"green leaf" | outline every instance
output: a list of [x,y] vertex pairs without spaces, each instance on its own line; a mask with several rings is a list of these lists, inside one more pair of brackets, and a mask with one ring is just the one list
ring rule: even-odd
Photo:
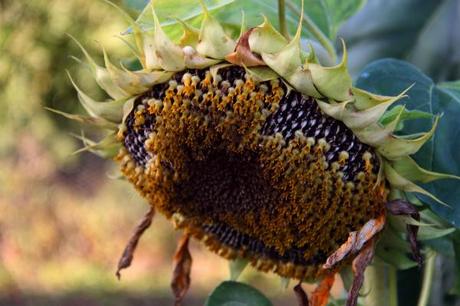
[[434,227],[430,227],[426,226],[428,227],[420,227],[417,237],[419,241],[435,239],[443,237],[455,231],[455,228],[439,229]]
[[428,240],[424,241],[424,245],[425,245],[437,252],[447,257],[454,258],[455,255],[454,250],[454,244],[450,236],[446,236],[446,237],[439,238],[431,240]]
[[[165,27],[164,30],[172,39],[178,39],[182,34],[181,27],[177,27],[178,23],[177,19],[188,22],[190,24],[198,28],[202,19],[202,8],[198,0],[191,1],[175,0],[154,0],[154,8],[162,26]],[[136,21],[144,30],[152,30],[155,26],[150,3],[144,7]],[[236,0],[203,0],[209,12],[226,9],[228,5]],[[239,18],[241,16],[239,12],[238,14]]]
[[[218,18],[226,24],[235,26],[239,25],[240,18],[237,13],[244,9],[247,22],[248,22],[248,27],[252,27],[256,26],[262,22],[261,16],[265,15],[276,28],[279,29],[278,16],[278,0],[255,0],[251,1],[243,0],[235,0],[235,2],[228,8],[219,12]],[[330,20],[330,14],[324,0],[304,0],[305,12],[315,23],[326,36],[330,36],[331,21]],[[299,16],[301,4],[301,0],[293,0],[293,2],[298,9],[297,12],[286,8],[286,18],[288,29],[291,34],[295,34],[299,20]],[[308,32],[304,30],[303,34],[308,36]]]
[[394,217],[390,217],[388,223],[390,224],[384,231],[377,245],[376,252],[377,257],[383,259],[386,263],[390,264],[395,267],[402,270],[412,268],[418,264],[407,256],[410,252],[409,245],[406,240],[402,237],[401,233],[398,229],[393,226],[395,219]]
[[391,217],[390,221],[393,228],[398,232],[405,232],[407,224],[413,224],[419,226],[417,237],[418,241],[423,241],[437,239],[448,236],[450,234],[455,231],[455,228],[445,221],[439,217],[429,209],[425,209],[420,211],[420,215],[421,221],[416,221],[409,217],[397,216],[399,217]]
[[412,268],[418,265],[417,263],[409,258],[407,254],[409,254],[396,250],[392,250],[391,247],[385,247],[378,244],[377,249],[378,254],[377,257],[381,258],[383,261],[393,266],[399,270],[404,270]]
[[[335,40],[337,31],[340,25],[359,10],[364,4],[366,0],[349,0],[345,1],[337,0],[304,0],[305,13],[310,17],[326,36],[328,36],[331,40]],[[261,14],[266,15],[274,25],[278,25],[278,0],[255,0],[251,1],[243,0],[235,0],[234,3],[224,10],[222,10],[219,16],[223,22],[230,24],[239,25],[239,18],[237,12],[244,10],[248,21],[248,26],[257,26],[261,21]],[[295,33],[298,23],[301,4],[301,0],[294,0],[293,3],[298,7],[298,11],[287,10],[287,22],[290,33]],[[233,13],[228,10],[235,10]],[[309,34],[305,30],[305,34]]]
[[124,0],[123,2],[125,6],[133,10],[140,11],[149,3],[149,0]]
[[341,24],[347,20],[351,17],[362,8],[367,1],[365,0],[344,1],[342,0],[325,0],[319,2],[324,2],[327,11],[329,16],[329,36],[331,39],[335,39],[338,30]]
[[[417,68],[407,62],[390,59],[384,59],[369,64],[360,74],[356,83],[357,87],[365,89],[377,94],[388,95],[396,95],[409,86],[415,83],[408,93],[408,97],[401,100],[398,104],[406,105],[409,110],[416,110],[434,115],[443,114],[434,135],[413,157],[420,166],[428,170],[443,173],[460,175],[460,126],[459,122],[460,114],[460,90],[459,82],[445,83],[437,85]],[[460,180],[446,179],[420,185],[425,189],[449,205],[450,207],[442,206],[422,195],[416,194],[417,198],[426,203],[438,214],[455,226],[460,228]],[[433,124],[433,120],[421,119],[406,121],[401,134],[408,134],[428,131]]]
[[[211,13],[219,20],[236,33],[238,33],[241,23],[241,11],[245,12],[248,28],[259,25],[262,21],[262,15],[267,16],[271,23],[278,27],[278,0],[205,0],[204,2]],[[305,4],[305,12],[315,23],[325,35],[334,41],[339,26],[351,16],[355,14],[364,4],[366,0],[349,0],[345,1],[335,0],[304,0]],[[200,6],[198,0],[191,1],[175,0],[155,0],[154,6],[162,25],[167,26],[178,23],[172,18],[177,18],[185,21],[189,21],[192,25],[198,26],[201,19],[201,15],[202,11]],[[294,12],[288,9],[286,11],[286,19],[290,33],[294,33],[298,24],[301,0],[294,0],[293,3],[297,6],[298,10]],[[138,19],[138,23],[145,29],[152,29],[154,25],[149,8],[145,8],[142,12]],[[173,39],[178,39],[182,33],[171,27],[166,27],[165,32]],[[134,3],[129,7],[138,8],[141,0],[134,1],[125,1],[128,3]],[[304,35],[308,36],[308,32],[305,30]]]
[[380,123],[386,126],[395,120],[400,115],[400,120],[395,130],[396,131],[401,131],[404,127],[404,121],[407,120],[421,119],[422,118],[428,119],[432,118],[432,114],[426,112],[415,110],[412,111],[408,110],[401,105],[397,105],[397,106],[392,108],[385,113],[380,120]]
[[274,306],[261,292],[254,288],[248,285],[239,282],[231,281],[225,281],[215,288],[213,291],[208,297],[205,303],[205,306]]
[[460,80],[455,81],[440,83],[439,86],[441,87],[447,92],[455,97],[459,97],[460,95]]
[[460,51],[457,47],[460,43],[460,35],[454,35],[456,29],[460,28],[460,20],[458,16],[457,0],[438,0],[434,1],[420,0],[374,0],[367,3],[361,11],[347,21],[340,29],[339,36],[344,38],[347,42],[350,61],[350,70],[354,76],[367,64],[371,61],[386,57],[391,57],[404,59],[414,64],[436,80],[460,78],[460,69],[458,63]]

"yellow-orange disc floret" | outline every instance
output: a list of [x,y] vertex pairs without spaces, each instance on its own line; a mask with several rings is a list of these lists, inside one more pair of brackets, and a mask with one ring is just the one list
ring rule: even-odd
[[264,271],[273,269],[279,275],[304,279],[316,278],[324,273],[322,266],[328,257],[346,241],[350,232],[359,230],[368,220],[377,218],[385,213],[386,192],[384,181],[378,179],[379,159],[373,148],[361,142],[345,124],[323,113],[314,99],[286,86],[280,78],[258,83],[241,67],[227,65],[218,69],[190,69],[175,74],[168,82],[156,85],[136,99],[134,107],[127,117],[118,136],[125,146],[118,156],[123,172],[153,206],[169,217],[174,217],[177,225],[204,242],[212,250],[227,258],[242,257],[250,259],[253,265]]

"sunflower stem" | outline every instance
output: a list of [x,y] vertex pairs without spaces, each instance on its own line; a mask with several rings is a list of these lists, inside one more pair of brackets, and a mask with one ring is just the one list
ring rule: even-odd
[[285,0],[278,0],[278,9],[279,25],[281,34],[287,39],[289,39],[289,36],[287,28],[286,19],[286,14],[285,9],[286,5],[285,4]]
[[418,306],[424,306],[428,305],[434,276],[435,270],[436,256],[436,252],[432,250],[428,250],[427,255],[426,263],[424,267],[423,276],[422,287],[418,302]]
[[282,0],[285,1],[288,8],[299,16],[303,15],[302,16],[303,22],[306,28],[315,39],[325,48],[329,55],[331,59],[334,64],[337,60],[337,56],[336,51],[332,43],[328,38],[315,23],[308,15],[303,12],[299,12],[298,7],[290,0]]
[[364,305],[369,306],[398,306],[397,295],[397,284],[396,269],[376,259],[372,265],[367,268],[365,273],[364,288],[361,292],[365,295],[365,301]]
[[392,306],[398,306],[398,302],[397,283],[397,271],[395,267],[387,265],[388,269],[387,267],[388,274],[389,286],[388,291],[389,289],[389,305]]

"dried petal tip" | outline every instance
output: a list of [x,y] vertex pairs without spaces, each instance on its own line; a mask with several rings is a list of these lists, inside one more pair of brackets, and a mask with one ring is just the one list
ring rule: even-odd
[[149,228],[152,222],[155,212],[154,208],[152,206],[136,228],[128,242],[119,260],[116,275],[120,280],[121,276],[121,270],[129,267],[133,259],[134,253],[137,247],[139,241],[144,232]]
[[172,280],[171,285],[175,298],[175,306],[180,306],[182,301],[190,286],[191,279],[190,276],[191,271],[192,259],[188,248],[189,238],[190,238],[186,233],[181,239],[178,245],[174,258],[174,267],[173,276]]
[[[397,216],[402,215],[406,215],[412,217],[415,221],[420,221],[420,215],[418,211],[415,206],[408,202],[403,200],[394,200],[387,203],[387,208],[390,214]],[[418,264],[420,268],[423,263],[423,258],[421,255],[417,240],[418,227],[417,225],[407,224],[407,238],[408,238],[414,259]]]
[[265,65],[264,61],[256,54],[251,51],[249,45],[248,39],[254,29],[250,29],[242,35],[239,39],[234,52],[226,56],[225,58],[227,61],[236,65],[248,67],[261,66]]

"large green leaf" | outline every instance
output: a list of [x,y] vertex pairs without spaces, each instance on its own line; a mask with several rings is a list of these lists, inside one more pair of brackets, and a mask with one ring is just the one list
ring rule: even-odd
[[[274,25],[278,27],[278,0],[204,0],[209,11],[214,11],[215,16],[230,28],[239,29],[241,22],[241,11],[244,11],[248,27],[256,26],[262,22],[262,15],[266,15]],[[339,26],[360,9],[364,4],[366,0],[349,0],[345,1],[337,0],[304,0],[305,6],[305,12],[315,23],[325,35],[334,41]],[[198,0],[189,1],[177,0],[155,0],[154,5],[158,15],[163,25],[168,25],[176,23],[175,18],[181,19],[195,25],[199,24],[201,9]],[[293,0],[292,2],[297,9],[294,11],[287,8],[287,22],[290,32],[294,33],[299,20],[300,4],[301,0]],[[150,10],[148,9],[143,11],[139,17],[138,21],[145,29],[149,29],[153,27],[153,23]],[[141,0],[125,0],[126,4],[133,9],[139,9],[145,1]],[[176,39],[179,33],[170,29],[169,35]],[[304,32],[308,35],[308,31]]]
[[[345,1],[339,0],[304,0],[304,12],[311,18],[324,34],[332,40],[335,40],[337,31],[340,25],[357,12],[364,4],[367,0],[349,0]],[[278,26],[278,0],[235,0],[233,4],[221,12],[219,18],[223,21],[230,24],[239,25],[239,13],[242,9],[246,14],[249,26],[255,26],[259,24],[261,20],[261,14],[266,15],[274,25]],[[287,8],[287,20],[290,33],[294,33],[299,21],[298,13],[300,12],[301,0],[293,0],[291,1],[297,8],[296,12]],[[307,31],[304,33],[308,35]]]
[[145,6],[149,3],[149,0],[124,0],[123,2],[125,6],[133,10],[140,11],[142,11]]
[[[398,104],[405,104],[409,110],[417,110],[434,114],[443,114],[433,138],[413,157],[424,168],[435,171],[460,175],[460,82],[446,83],[437,85],[417,68],[406,62],[390,59],[383,59],[370,64],[360,73],[356,86],[378,94],[389,95],[395,95],[414,84],[408,93],[409,97],[401,100]],[[434,211],[455,226],[460,228],[460,180],[439,180],[422,186],[448,204],[450,207],[443,206],[424,196],[417,194],[418,198],[429,205]],[[434,120],[419,119],[406,122],[403,129],[403,133],[415,133],[429,130]]]
[[332,40],[335,38],[338,30],[342,23],[346,21],[362,8],[367,1],[365,0],[344,1],[342,0],[324,0],[325,6],[329,17],[329,36]]
[[261,292],[254,288],[248,285],[239,282],[231,281],[222,282],[218,287],[217,286],[214,290],[209,296],[205,302],[205,306],[272,306],[272,304]]
[[457,47],[460,43],[460,32],[456,30],[460,28],[459,8],[457,0],[374,0],[368,2],[363,9],[345,23],[338,34],[345,39],[349,48],[350,70],[355,75],[367,64],[371,61],[386,57],[393,57],[408,60],[436,80],[456,79],[460,78],[460,68],[459,61],[460,51]]
[[[178,19],[186,22],[190,25],[199,28],[202,17],[202,8],[198,0],[187,1],[181,0],[155,0],[154,5],[155,11],[166,33],[173,39],[178,39],[182,34],[182,28],[177,26],[178,22]],[[141,27],[143,29],[147,31],[154,29],[154,21],[150,1],[146,1],[144,6],[141,5],[142,0],[131,0],[126,2],[127,6],[135,10],[140,11],[140,13],[136,21]],[[214,12],[229,7],[227,6],[236,0],[203,0],[209,12]],[[242,13],[237,13],[240,18]]]

